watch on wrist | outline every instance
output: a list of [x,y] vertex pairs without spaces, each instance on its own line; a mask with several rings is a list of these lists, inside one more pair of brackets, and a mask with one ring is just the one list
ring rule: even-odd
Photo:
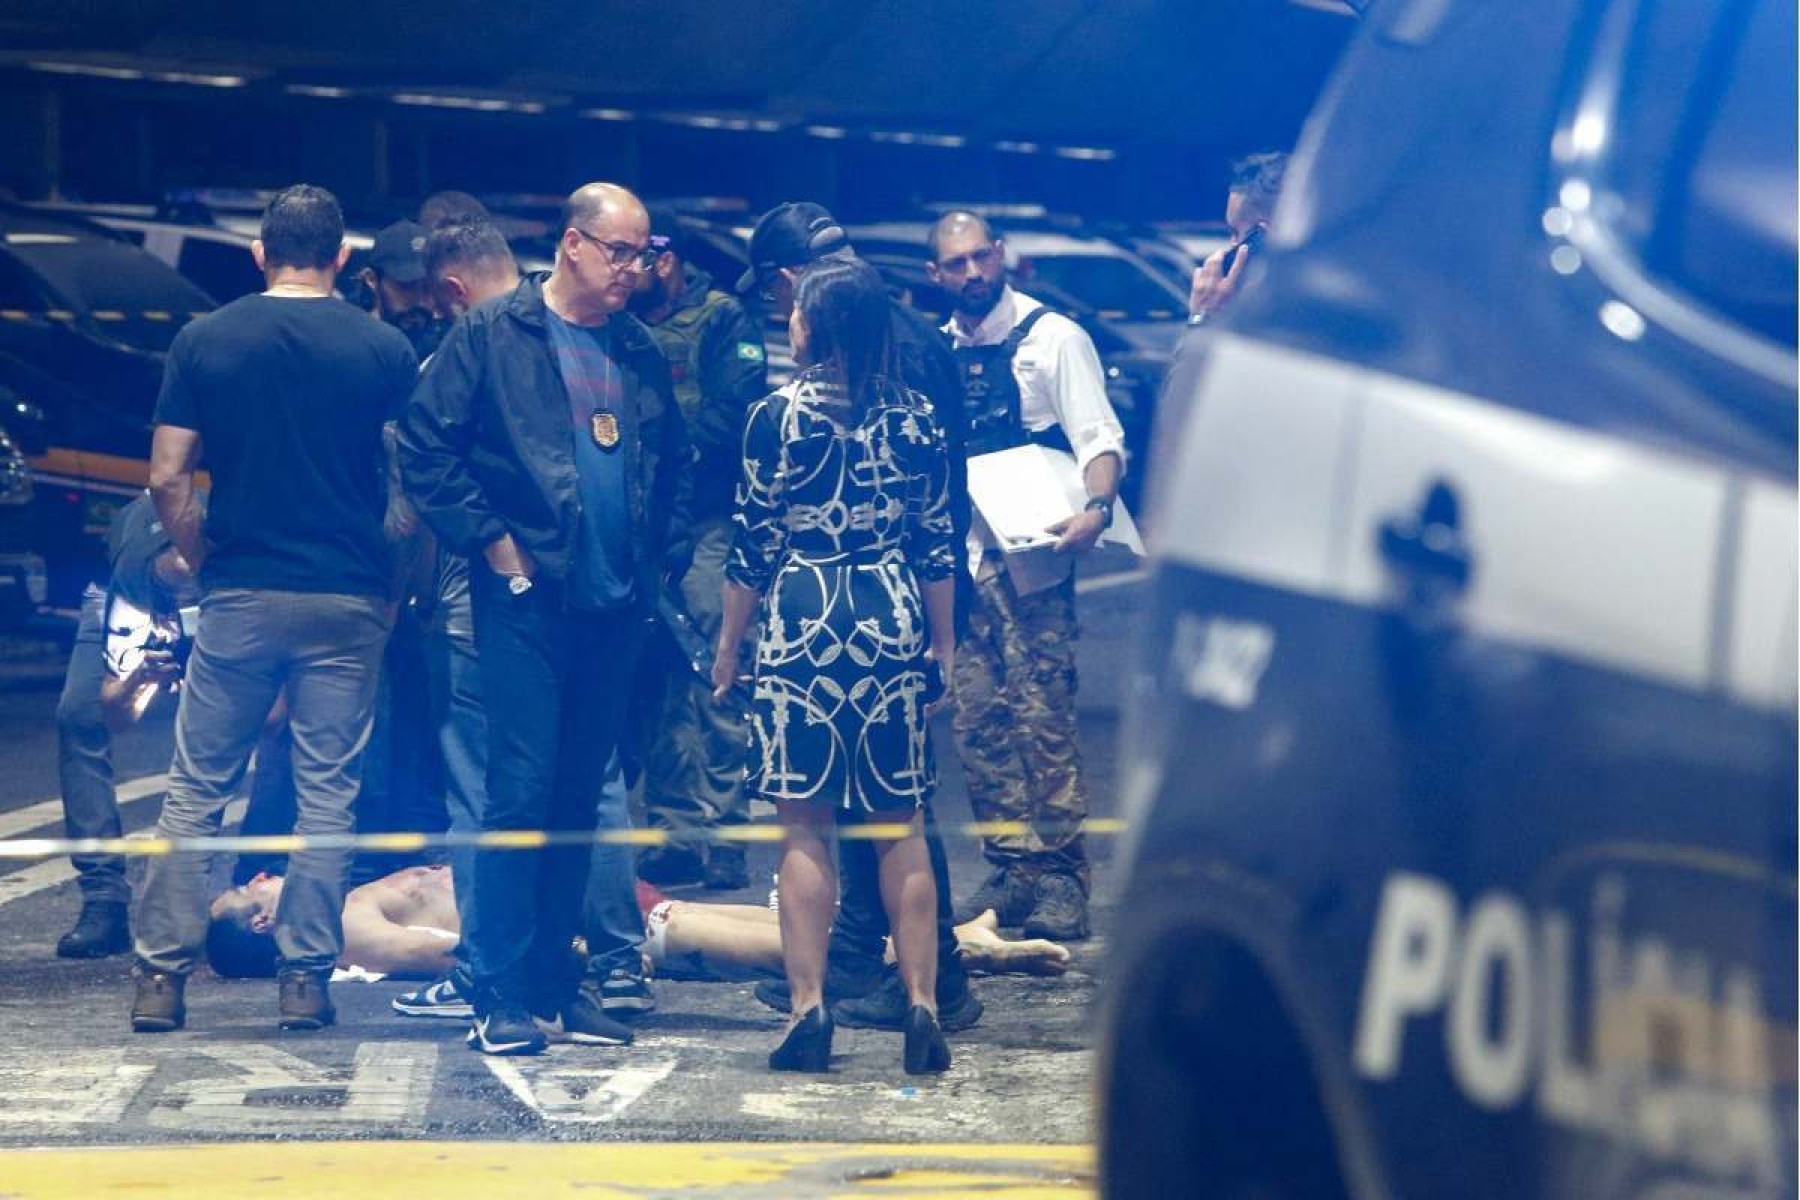
[[1110,529],[1113,522],[1113,515],[1114,499],[1106,497],[1091,497],[1086,503],[1084,507],[1087,511],[1098,511],[1102,516],[1103,522],[1102,529]]

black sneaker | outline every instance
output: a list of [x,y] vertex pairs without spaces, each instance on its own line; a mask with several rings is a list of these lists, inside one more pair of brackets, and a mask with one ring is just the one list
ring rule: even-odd
[[638,857],[637,872],[639,877],[647,882],[664,887],[690,885],[702,882],[703,868],[701,856],[695,849],[685,845],[672,843],[644,850]]
[[1002,867],[995,870],[983,884],[955,909],[954,920],[958,925],[973,920],[987,910],[995,911],[1000,926],[1011,927],[1021,925],[1032,910],[1036,897],[1032,879],[1021,867]]
[[748,887],[749,879],[744,847],[735,843],[720,843],[712,846],[708,853],[704,870],[704,886],[710,890],[738,890]]
[[461,994],[454,979],[447,977],[416,990],[392,998],[391,1006],[394,1011],[403,1015],[418,1017],[467,1020],[474,1016],[473,1004]]
[[291,1031],[312,1031],[324,1028],[334,1023],[336,1014],[329,997],[328,984],[330,974],[329,970],[285,969],[278,974],[278,1022],[281,1029]]
[[140,966],[133,970],[134,999],[131,1011],[131,1024],[134,1032],[143,1033],[171,1032],[182,1028],[185,1023],[185,1008],[184,997],[185,977],[147,970]]
[[[862,997],[879,987],[890,973],[884,965],[872,959],[832,956],[828,961],[824,990],[827,1005],[843,1000]],[[756,984],[752,992],[758,1001],[785,1015],[792,1012],[791,997],[788,981],[782,980],[764,980]]]
[[55,953],[58,957],[76,959],[101,958],[128,952],[131,948],[127,907],[123,902],[84,902],[75,926],[57,942]]
[[[831,1006],[831,1015],[836,1023],[848,1028],[901,1030],[913,1005],[897,973],[891,973],[880,987],[861,998],[843,1000]],[[984,1011],[984,1006],[964,977],[939,986],[938,993],[938,1024],[943,1031],[952,1032],[969,1029],[978,1023]]]
[[549,1041],[585,1045],[623,1046],[632,1043],[634,1035],[630,1027],[606,1014],[591,993],[591,988],[583,987],[552,1016],[534,1016],[535,1026]]
[[610,970],[604,980],[589,987],[597,991],[600,1007],[607,1016],[617,1019],[627,1019],[641,1016],[655,1010],[655,998],[648,981],[640,974],[634,973],[626,968],[620,967]]
[[1042,938],[1060,942],[1079,941],[1090,937],[1090,929],[1087,896],[1078,879],[1068,873],[1045,873],[1038,879],[1035,904],[1023,923],[1023,932],[1026,938]]
[[482,1053],[490,1055],[532,1055],[542,1053],[548,1045],[546,1036],[523,1006],[512,1002],[502,1002],[475,1017],[467,1037],[467,1044]]

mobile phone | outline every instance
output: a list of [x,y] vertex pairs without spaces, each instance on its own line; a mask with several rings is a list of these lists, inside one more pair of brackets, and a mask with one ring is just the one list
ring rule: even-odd
[[1241,241],[1229,247],[1221,265],[1221,275],[1228,274],[1233,267],[1240,253],[1258,253],[1262,251],[1266,236],[1266,227],[1258,224]]

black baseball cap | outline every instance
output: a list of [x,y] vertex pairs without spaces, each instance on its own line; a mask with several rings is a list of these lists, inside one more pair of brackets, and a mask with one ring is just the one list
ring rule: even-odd
[[402,220],[385,227],[377,233],[369,257],[370,266],[382,277],[404,284],[418,283],[426,277],[425,249],[428,235],[423,226],[411,221]]
[[798,266],[850,247],[847,235],[827,209],[815,202],[785,202],[768,211],[758,221],[749,240],[749,267],[738,280],[737,290],[742,294],[755,288],[759,276],[773,268]]
[[663,204],[653,204],[648,206],[651,247],[659,252],[671,251],[684,260],[687,256],[687,232],[681,223],[678,211],[673,207]]

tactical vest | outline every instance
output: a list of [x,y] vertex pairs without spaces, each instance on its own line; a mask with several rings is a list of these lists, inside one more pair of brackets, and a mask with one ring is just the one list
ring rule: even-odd
[[1012,363],[1020,346],[1039,319],[1052,310],[1041,306],[1021,320],[1001,342],[992,345],[959,347],[953,351],[961,374],[968,425],[966,446],[968,455],[986,454],[1032,443],[1068,450],[1067,436],[1058,424],[1034,433],[1026,430],[1022,420],[1020,392]]
[[649,328],[669,364],[675,397],[685,419],[692,422],[699,411],[703,399],[698,358],[700,330],[719,304],[730,297],[715,289],[708,289],[703,303],[678,310],[663,322]]

